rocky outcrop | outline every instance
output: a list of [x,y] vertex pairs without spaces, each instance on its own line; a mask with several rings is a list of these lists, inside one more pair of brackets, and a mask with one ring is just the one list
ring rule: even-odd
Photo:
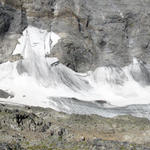
[[0,41],[1,39],[0,46],[0,63],[10,60],[11,60],[13,50],[14,50],[18,41],[18,39],[23,31],[27,25],[25,14],[25,10],[21,8],[20,9],[16,9],[11,5],[5,5],[1,3],[0,6]]
[[0,61],[3,62],[10,59],[9,58],[17,42],[18,37],[22,31],[27,25],[31,25],[58,33],[61,37],[61,39],[57,45],[53,48],[51,56],[57,56],[62,63],[78,72],[82,72],[95,69],[98,66],[106,66],[111,65],[119,67],[126,66],[132,62],[133,57],[137,57],[146,63],[150,63],[149,44],[149,32],[150,28],[149,9],[150,3],[147,1],[136,0],[132,1],[119,1],[111,0],[107,1],[101,0],[69,0],[28,0],[30,1],[22,0],[1,0],[0,13],[1,11],[0,20],[4,20],[0,26],[0,31],[5,33],[0,36],[2,40],[0,47]]
[[[61,46],[57,47],[55,51],[53,51],[55,56],[57,54],[62,62],[71,67],[77,71],[83,71],[93,69],[98,66],[104,66],[113,65],[119,67],[126,66],[132,62],[133,57],[139,58],[147,63],[149,63],[149,35],[147,34],[150,30],[149,25],[150,21],[149,17],[149,7],[150,3],[143,1],[117,1],[111,0],[107,1],[101,0],[96,0],[92,1],[88,0],[80,1],[68,2],[66,7],[60,7],[65,11],[67,6],[73,13],[72,17],[66,19],[72,29],[69,33],[66,31],[72,39],[71,40],[60,41],[62,42]],[[72,61],[71,66],[69,60],[65,58],[70,58]],[[58,52],[58,49],[62,50],[62,54]],[[58,28],[56,24],[54,28]],[[62,31],[61,27],[58,29]],[[69,29],[68,25],[66,29]],[[65,39],[71,39],[66,37]]]
[[10,98],[8,97],[13,98],[14,96],[13,95],[6,92],[0,89],[0,98]]

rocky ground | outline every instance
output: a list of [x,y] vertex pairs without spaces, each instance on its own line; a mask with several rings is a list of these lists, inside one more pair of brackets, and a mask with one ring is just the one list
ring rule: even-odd
[[77,115],[73,114],[71,115],[55,111],[51,109],[47,108],[34,107],[24,106],[15,106],[3,104],[0,104],[0,150],[150,150],[150,121],[146,119],[142,118],[138,118],[130,116],[120,116],[113,118],[104,118],[100,116],[94,115],[86,116],[88,115]]

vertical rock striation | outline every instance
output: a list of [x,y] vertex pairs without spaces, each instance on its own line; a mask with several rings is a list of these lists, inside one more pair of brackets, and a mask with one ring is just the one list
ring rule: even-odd
[[59,58],[60,62],[78,72],[83,72],[94,69],[99,66],[112,66],[121,67],[129,65],[132,62],[133,56],[138,58],[146,63],[150,63],[150,59],[149,45],[150,37],[149,33],[150,29],[150,8],[149,10],[150,2],[145,0],[125,0],[92,0],[42,0],[0,0],[1,3],[0,8],[0,37],[1,41],[0,46],[0,63],[9,60],[17,42],[17,40],[24,28],[28,25],[32,25],[44,29],[51,30],[57,33],[61,36],[61,39],[57,45],[53,48],[51,56],[55,56]]

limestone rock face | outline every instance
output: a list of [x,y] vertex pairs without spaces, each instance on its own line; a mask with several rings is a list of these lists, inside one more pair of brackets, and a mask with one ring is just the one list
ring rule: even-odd
[[0,8],[0,62],[8,61],[17,43],[17,40],[24,28],[28,25],[32,25],[44,29],[51,30],[61,36],[61,39],[57,45],[53,49],[51,55],[59,58],[60,62],[78,72],[83,72],[94,69],[99,66],[107,66],[111,65],[121,67],[128,65],[132,62],[133,57],[136,57],[148,64],[150,63],[150,54],[149,50],[150,46],[150,37],[149,33],[150,29],[150,2],[146,0],[108,0],[109,1],[101,0],[32,0],[0,0],[1,3]]

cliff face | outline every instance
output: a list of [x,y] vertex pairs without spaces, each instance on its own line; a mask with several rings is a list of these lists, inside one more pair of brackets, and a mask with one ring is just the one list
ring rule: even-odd
[[25,12],[20,6],[20,9],[17,9],[11,5],[8,5],[1,2],[0,9],[0,44],[0,63],[10,60],[11,56],[11,55],[13,51],[16,46],[18,39],[20,36],[22,32],[26,27],[27,26],[27,22]]
[[0,8],[0,36],[1,40],[0,47],[0,63],[10,59],[11,54],[15,47],[19,36],[27,25],[32,25],[44,29],[51,30],[61,36],[61,39],[57,45],[52,50],[51,56],[57,56],[62,63],[76,71],[80,72],[84,72],[88,70],[92,70],[99,66],[103,66],[112,65],[120,67],[126,66],[132,62],[133,57],[139,58],[147,63],[150,63],[149,43],[150,39],[149,33],[150,29],[150,8],[149,10],[150,2],[145,0],[125,0],[92,0],[43,0],[0,0],[1,3]]

